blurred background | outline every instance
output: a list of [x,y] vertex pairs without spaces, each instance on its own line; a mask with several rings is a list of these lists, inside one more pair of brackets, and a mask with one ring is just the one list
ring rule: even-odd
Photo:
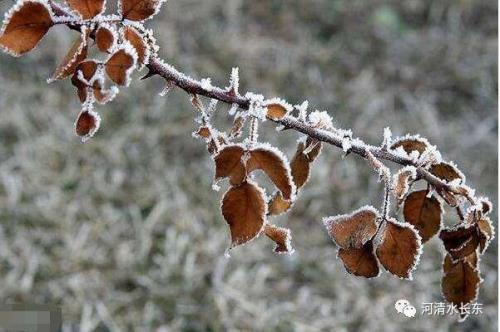
[[[0,54],[0,298],[2,302],[50,303],[62,306],[65,330],[127,330],[192,331],[215,330],[310,331],[497,331],[497,243],[496,239],[481,260],[483,282],[477,302],[483,303],[483,313],[458,324],[456,316],[421,316],[422,302],[443,302],[440,290],[442,247],[436,237],[427,243],[413,281],[400,280],[385,272],[373,281],[349,276],[336,256],[336,249],[320,221],[324,216],[349,212],[365,204],[380,205],[382,188],[366,163],[353,154],[342,160],[340,150],[326,147],[292,212],[274,221],[292,229],[295,255],[281,257],[272,253],[273,243],[264,237],[232,251],[230,259],[224,257],[230,235],[219,210],[220,193],[211,190],[213,165],[204,145],[190,136],[196,127],[188,96],[180,90],[159,98],[163,83],[157,77],[146,81],[136,80],[111,103],[97,109],[103,118],[100,131],[84,145],[74,134],[73,124],[80,107],[69,80],[46,85],[46,81],[76,35],[63,27],[55,27],[43,41],[38,49],[19,59]],[[481,0],[404,1],[271,0],[170,0],[148,25],[155,30],[163,59],[196,78],[211,77],[214,85],[227,86],[231,67],[240,66],[241,92],[249,90],[271,97],[280,96],[296,104],[309,99],[311,109],[328,110],[338,127],[349,128],[372,145],[381,143],[383,128],[390,125],[394,134],[419,133],[439,147],[445,159],[455,161],[468,177],[466,182],[497,204],[497,2]],[[292,156],[298,134],[290,132],[278,134],[269,122],[261,128],[261,137]],[[418,308],[414,320],[395,313],[394,302],[404,297]],[[227,124],[226,105],[220,105],[220,124]],[[0,7],[3,13],[15,2],[2,0]],[[445,214],[447,225],[456,221],[454,213]],[[496,210],[492,220],[497,225]]]

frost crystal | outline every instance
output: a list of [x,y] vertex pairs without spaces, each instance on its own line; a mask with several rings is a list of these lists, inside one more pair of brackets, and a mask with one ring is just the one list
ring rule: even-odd
[[217,99],[211,99],[207,109],[207,112],[209,115],[215,112],[218,101]]
[[248,113],[249,115],[261,120],[264,121],[266,120],[267,111],[266,107],[263,106],[264,100],[264,96],[250,92],[246,92],[245,96],[249,101],[249,106]]
[[236,113],[239,107],[239,105],[235,103],[233,104],[232,104],[228,112],[230,116],[234,116]]
[[418,165],[421,166],[425,167],[433,164],[437,164],[442,162],[442,157],[440,152],[438,151],[436,146],[428,146],[424,152],[422,153],[417,162]]
[[226,91],[232,91],[237,97],[239,94],[239,68],[237,67],[233,67],[231,73],[230,79],[230,83],[229,87],[225,88],[228,90]]
[[211,84],[211,79],[209,78],[205,78],[200,81],[202,89],[209,91],[212,91],[213,88]]
[[310,113],[308,117],[309,123],[312,126],[316,128],[325,129],[329,129],[333,128],[333,123],[332,119],[329,114],[325,111],[315,111],[311,113]]
[[295,105],[295,107],[298,111],[298,120],[302,122],[306,122],[307,116],[308,102],[307,100],[302,103],[303,104],[298,105]]
[[383,136],[382,148],[387,149],[392,143],[392,132],[390,128],[385,126]]
[[366,150],[366,155],[369,163],[377,172],[379,176],[379,180],[383,181],[387,184],[389,180],[390,182],[390,170],[381,162],[376,158],[374,156],[369,150]]
[[347,153],[352,148],[352,144],[351,139],[350,137],[343,137],[342,142],[342,149],[344,153]]

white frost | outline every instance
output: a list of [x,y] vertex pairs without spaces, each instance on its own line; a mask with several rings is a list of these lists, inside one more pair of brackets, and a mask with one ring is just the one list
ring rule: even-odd
[[333,128],[333,121],[330,115],[325,111],[316,111],[318,110],[311,112],[308,117],[308,121],[310,125],[316,128],[325,129],[329,129]]

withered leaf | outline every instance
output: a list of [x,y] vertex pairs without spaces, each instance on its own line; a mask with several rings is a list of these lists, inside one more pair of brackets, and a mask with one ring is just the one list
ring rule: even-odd
[[288,112],[287,108],[286,108],[282,105],[277,103],[273,103],[266,106],[267,112],[266,111],[266,116],[270,119],[275,120],[279,120],[286,116]]
[[64,58],[49,79],[49,82],[66,78],[74,73],[79,63],[85,59],[87,55],[87,34],[86,29],[74,42],[72,46],[68,51]]
[[428,145],[427,141],[419,137],[413,136],[414,137],[409,136],[411,137],[404,138],[397,141],[392,144],[390,148],[392,149],[396,149],[400,147],[404,148],[403,149],[408,155],[412,153],[412,151],[416,151],[420,153],[421,154],[427,149]]
[[284,199],[280,191],[277,191],[273,196],[268,203],[268,214],[271,215],[279,215],[289,210],[292,205],[292,202]]
[[382,231],[380,243],[376,249],[376,254],[380,262],[386,270],[401,278],[407,278],[411,279],[411,274],[417,263],[421,252],[421,239],[417,232],[408,224],[402,224],[393,219],[388,219]]
[[478,269],[473,267],[468,261],[462,260],[457,260],[459,261],[449,263],[447,269],[442,278],[442,291],[446,300],[458,306],[474,301],[476,299],[478,291],[478,287],[481,281]]
[[[218,133],[216,138],[212,138],[208,141],[207,145],[207,149],[210,154],[212,154],[217,153],[220,147],[223,146],[227,145],[228,143],[226,138],[225,135]],[[218,142],[219,147],[217,146],[216,141]]]
[[479,199],[480,201],[482,213],[486,215],[490,213],[491,212],[493,208],[492,203],[489,201],[490,200],[484,197],[482,197]]
[[446,190],[444,190],[438,189],[437,191],[439,194],[445,201],[450,207],[454,207],[458,206],[459,202],[456,196],[452,193]]
[[241,136],[243,127],[246,121],[246,117],[244,116],[236,116],[234,119],[232,128],[231,129],[229,136],[232,138],[237,138]]
[[[72,84],[77,88],[78,96],[82,103],[86,101],[87,97],[88,83],[90,83],[94,77],[97,71],[98,65],[95,61],[91,60],[86,60],[88,61],[83,61],[78,64],[73,75],[71,79]],[[86,82],[82,81],[79,76],[79,72],[82,77]]]
[[98,48],[101,52],[110,52],[112,48],[116,42],[116,37],[115,32],[111,30],[112,28],[105,25],[101,25],[97,30],[95,34],[95,41]]
[[461,171],[455,166],[451,164],[444,162],[440,162],[442,163],[432,165],[429,170],[432,174],[439,178],[448,182],[450,182],[454,180],[459,179],[461,183],[465,182],[465,177]]
[[321,151],[321,142],[314,142],[308,138],[305,143],[299,141],[296,152],[290,163],[291,172],[293,180],[298,190],[306,183],[309,178],[310,174],[311,163],[317,158]]
[[292,177],[287,162],[279,152],[265,147],[257,147],[249,151],[249,157],[246,164],[248,174],[249,173],[255,170],[262,170],[271,180],[282,194],[285,200],[291,200],[295,193],[295,186],[292,180]]
[[477,223],[477,230],[479,239],[480,251],[482,254],[486,250],[489,244],[494,235],[494,231],[489,218],[484,217],[480,219],[479,219]]
[[7,52],[14,56],[19,56],[33,49],[39,42],[53,25],[52,14],[50,9],[45,1],[33,0],[25,0],[12,7],[5,17],[4,23],[1,29],[2,33],[0,37],[0,46],[4,48]]
[[392,187],[394,196],[399,200],[402,200],[408,192],[410,188],[411,181],[416,179],[416,168],[409,166],[400,170],[394,175]]
[[463,258],[469,255],[475,251],[479,244],[479,240],[477,231],[475,225],[460,225],[450,229],[444,229],[440,232],[439,236],[443,243],[447,252],[451,255],[453,259],[458,259]]
[[215,164],[215,179],[216,181],[224,178],[229,177],[231,185],[239,185],[245,180],[246,176],[246,169],[244,164],[242,160],[245,151],[242,146],[236,145],[228,145],[221,149],[214,158]]
[[93,83],[92,89],[95,100],[100,104],[105,104],[113,100],[118,90],[116,89],[105,89],[102,84],[101,81],[97,80]]
[[207,126],[200,126],[196,132],[194,133],[198,136],[207,139],[211,137],[210,130]]
[[434,196],[427,197],[427,190],[422,190],[413,192],[407,197],[404,203],[403,213],[406,222],[414,225],[422,239],[422,242],[425,243],[441,229],[441,204]]
[[130,74],[133,70],[136,64],[136,55],[131,53],[128,48],[121,48],[111,55],[105,64],[105,70],[110,79],[116,84],[124,86],[129,84]]
[[138,31],[134,28],[130,26],[126,26],[122,28],[122,35],[125,40],[129,41],[131,45],[135,48],[138,58],[138,63],[142,65],[146,63],[149,52],[148,46],[144,39]]
[[92,111],[83,110],[79,115],[75,124],[75,128],[76,134],[82,138],[82,141],[85,141],[93,136],[98,129],[100,124],[100,118],[98,114]]
[[275,249],[274,247],[274,252],[281,254],[293,254],[294,250],[291,245],[291,232],[289,229],[275,226],[276,225],[266,224],[264,229],[265,235],[276,243]]
[[308,158],[310,162],[313,162],[320,154],[322,148],[322,144],[321,141],[319,141],[310,137],[309,136],[306,140],[304,152]]
[[377,220],[379,217],[377,210],[370,206],[367,206],[357,210],[350,214],[328,217],[323,220],[324,224],[327,229],[328,233],[332,239],[338,246],[346,249],[355,248],[359,249],[360,248],[373,238],[377,230]]
[[124,18],[133,21],[141,21],[149,18],[156,14],[164,0],[121,0],[122,16]]
[[231,187],[224,195],[221,207],[224,218],[230,227],[232,242],[232,247],[246,243],[257,237],[264,228],[266,211],[266,205],[263,190],[255,184],[251,182],[245,182],[236,187]]
[[[451,256],[450,254],[446,254],[444,259],[443,262],[443,274],[447,273],[456,265],[458,260],[454,260]],[[473,253],[461,259],[467,262],[474,268],[476,268],[478,263],[478,257],[476,252],[473,252]]]
[[368,242],[358,249],[354,248],[349,249],[339,248],[338,257],[342,260],[345,267],[348,272],[354,275],[369,278],[377,277],[379,274],[379,268],[378,261],[374,253],[373,245],[372,241],[368,241]]
[[81,15],[84,20],[90,19],[104,12],[106,0],[65,0],[71,8]]

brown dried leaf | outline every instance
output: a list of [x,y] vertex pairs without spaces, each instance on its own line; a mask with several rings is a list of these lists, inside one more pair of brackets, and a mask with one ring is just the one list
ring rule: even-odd
[[277,191],[268,203],[268,215],[279,215],[289,210],[292,205],[292,202],[284,199],[280,191]]
[[427,197],[427,190],[422,190],[413,192],[407,197],[404,203],[403,213],[404,215],[405,221],[415,226],[419,234],[422,238],[422,242],[425,243],[441,229],[441,204],[434,196]]
[[410,182],[416,179],[416,168],[409,166],[400,170],[394,175],[392,187],[394,196],[399,200],[402,200],[408,192],[410,188]]
[[251,182],[245,182],[236,187],[231,187],[224,195],[221,207],[224,218],[230,227],[232,242],[231,247],[246,243],[258,236],[263,229],[265,223],[266,205],[263,190],[255,184]]
[[114,82],[119,85],[128,85],[130,77],[130,72],[134,69],[136,62],[136,55],[131,53],[128,48],[123,48],[118,50],[110,56],[105,65],[105,70],[110,79]]
[[90,19],[104,12],[105,8],[105,0],[65,0],[71,8],[81,15],[84,20]]
[[474,301],[476,299],[478,291],[478,287],[481,281],[478,269],[473,267],[468,261],[462,260],[457,260],[459,261],[449,263],[442,279],[442,291],[446,300],[458,306]]
[[[213,138],[211,139],[210,139],[207,145],[207,149],[210,154],[213,154],[218,152],[218,148],[216,144],[216,140]],[[217,139],[220,149],[220,146],[224,146],[228,144],[225,135],[219,133],[217,137]]]
[[298,190],[300,188],[308,181],[310,174],[311,163],[319,156],[322,147],[321,142],[314,142],[312,139],[308,138],[305,143],[303,142],[299,142],[296,152],[290,163],[291,172],[293,180]]
[[266,224],[264,229],[265,235],[276,243],[275,249],[274,247],[274,252],[281,254],[293,254],[294,250],[291,245],[291,232],[289,229],[275,226],[276,225]]
[[248,174],[255,170],[262,170],[271,180],[282,194],[285,200],[293,200],[293,196],[295,195],[295,188],[287,161],[284,157],[278,150],[267,147],[257,147],[249,151],[249,158],[246,164]]
[[480,201],[482,213],[486,215],[490,213],[492,211],[493,207],[492,203],[491,202],[488,198],[484,197],[482,197],[478,200]]
[[322,147],[322,145],[321,141],[319,141],[310,137],[309,136],[306,140],[305,148],[304,152],[307,156],[310,162],[312,162],[320,155]]
[[377,277],[379,274],[379,268],[378,261],[374,253],[373,245],[372,241],[368,241],[365,245],[358,249],[354,248],[350,249],[339,248],[338,257],[342,260],[345,267],[348,272],[354,275],[369,278]]
[[388,219],[386,223],[381,235],[380,243],[376,250],[376,254],[380,262],[386,270],[399,277],[411,279],[412,270],[415,268],[421,253],[421,239],[416,230],[409,224],[402,224],[394,219]]
[[196,135],[200,137],[205,138],[207,139],[211,137],[210,131],[208,127],[206,126],[200,126],[196,132],[195,131],[195,135]]
[[357,210],[350,214],[324,218],[323,222],[332,240],[340,247],[346,249],[356,248],[358,249],[362,247],[373,238],[377,230],[377,220],[379,217],[378,211],[374,208],[370,206],[366,206]]
[[469,255],[475,251],[479,244],[479,239],[476,227],[476,225],[460,225],[450,229],[444,229],[440,232],[439,237],[442,241],[447,251],[452,257],[454,259],[458,259],[463,258]]
[[459,202],[456,196],[452,193],[446,190],[442,190],[438,189],[437,191],[439,194],[450,207],[454,207],[458,206]]
[[138,58],[138,64],[145,64],[148,59],[149,55],[149,49],[147,44],[141,34],[134,28],[130,26],[126,26],[122,28],[122,35],[125,40],[129,41],[131,45],[135,48]]
[[479,219],[477,223],[477,229],[479,241],[480,249],[480,253],[484,253],[494,235],[494,231],[491,222],[489,218],[484,217],[480,219]]
[[241,136],[243,127],[246,121],[246,117],[241,115],[240,116],[236,116],[233,122],[233,125],[230,132],[229,136],[232,138],[237,138]]
[[92,111],[84,110],[79,115],[75,124],[75,128],[76,134],[82,138],[82,141],[85,141],[93,136],[98,129],[100,124],[100,118],[98,114]]
[[[443,274],[447,273],[457,264],[458,260],[454,260],[451,256],[450,254],[446,254],[444,259],[443,262]],[[467,262],[474,268],[476,268],[478,263],[478,257],[476,252],[474,251],[473,253],[469,255],[462,259],[463,260]]]
[[457,179],[460,179],[460,183],[466,182],[465,181],[465,177],[461,171],[455,166],[449,163],[444,162],[440,162],[442,163],[432,165],[429,170],[432,174],[439,178],[448,182],[450,182]]
[[101,25],[97,30],[95,34],[95,41],[98,48],[101,52],[105,52],[106,53],[110,52],[110,51],[116,42],[116,36],[114,32],[115,31],[112,31],[110,27],[103,25]]
[[428,146],[428,142],[426,140],[416,136],[412,136],[414,137],[408,137],[397,141],[391,145],[390,149],[394,149],[394,150],[400,147],[402,147],[405,152],[409,155],[413,152],[411,151],[417,151],[421,154],[426,150]]
[[88,61],[83,61],[78,64],[71,79],[72,84],[77,88],[78,97],[82,103],[86,101],[87,97],[87,90],[88,86],[86,82],[83,82],[80,78],[78,73],[81,72],[83,79],[89,82],[93,79],[97,71],[98,65],[95,61],[91,60],[86,60]]
[[238,185],[242,183],[246,178],[246,169],[244,164],[242,160],[245,150],[241,146],[237,145],[229,145],[220,150],[214,158],[215,164],[215,182],[228,176],[232,185]]
[[25,0],[17,4],[6,14],[0,37],[0,46],[13,56],[19,56],[33,49],[39,42],[53,25],[52,15],[51,11],[46,2],[35,0]]
[[271,104],[267,105],[267,110],[266,114],[267,118],[274,120],[279,120],[286,116],[288,112],[287,107],[286,109],[283,105],[276,103]]
[[134,21],[141,21],[150,18],[157,13],[161,6],[164,0],[121,0],[122,17],[129,20]]
[[87,56],[87,32],[84,32],[75,40],[72,46],[67,53],[62,61],[56,69],[49,79],[49,82],[66,78],[74,73],[79,63],[83,61]]
[[294,182],[297,188],[301,188],[305,184],[309,178],[310,174],[310,162],[307,156],[302,152],[304,148],[303,143],[299,143],[298,149],[290,163],[291,173]]
[[116,95],[117,91],[117,89],[104,89],[100,81],[96,80],[93,85],[92,90],[93,88],[93,94],[96,101],[100,104],[105,104],[113,100]]

